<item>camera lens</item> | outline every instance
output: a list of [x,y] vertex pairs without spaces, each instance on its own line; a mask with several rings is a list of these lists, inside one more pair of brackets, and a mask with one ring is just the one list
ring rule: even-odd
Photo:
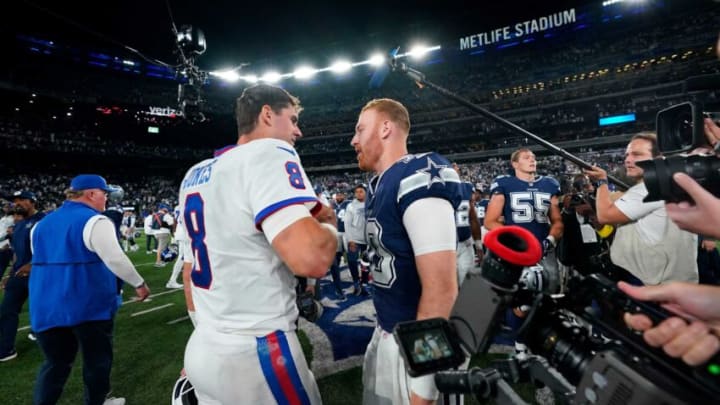
[[706,156],[694,155],[686,157],[679,156],[636,162],[644,171],[644,181],[648,190],[648,196],[643,200],[646,202],[663,200],[669,202],[692,201],[689,195],[672,180],[673,174],[679,172],[688,174],[704,188],[717,197],[720,197],[720,160],[715,156]]

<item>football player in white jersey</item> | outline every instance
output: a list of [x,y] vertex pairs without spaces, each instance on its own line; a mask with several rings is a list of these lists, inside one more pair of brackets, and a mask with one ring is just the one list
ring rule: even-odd
[[337,243],[336,219],[332,210],[319,203],[293,144],[303,135],[298,127],[299,100],[282,89],[264,83],[246,88],[235,104],[239,138],[237,144],[218,151],[214,158],[199,162],[187,172],[180,186],[180,207],[194,257],[192,273],[192,298],[196,309],[197,325],[186,347],[184,364],[189,379],[195,387],[200,403],[249,404],[289,403],[310,404],[321,403],[318,387],[305,359],[295,331],[298,312],[295,300],[295,276],[322,277],[334,259]]
[[177,277],[181,274],[183,266],[186,260],[185,259],[191,256],[189,241],[187,236],[182,218],[180,214],[180,207],[179,205],[174,208],[173,214],[175,225],[175,229],[173,234],[173,238],[178,248],[178,257],[174,264],[172,273],[165,287],[173,289],[178,288],[183,288],[183,284],[177,282]]

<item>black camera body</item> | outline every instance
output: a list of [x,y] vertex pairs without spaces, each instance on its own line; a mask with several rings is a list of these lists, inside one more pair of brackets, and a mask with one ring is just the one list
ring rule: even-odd
[[656,119],[657,143],[660,153],[667,156],[635,163],[644,170],[644,181],[648,190],[648,196],[643,200],[647,202],[663,200],[669,202],[691,201],[691,197],[672,180],[672,175],[679,172],[687,174],[715,196],[720,198],[720,159],[715,155],[686,155],[700,148],[711,150],[713,145],[709,145],[705,135],[704,121],[707,117],[720,124],[720,106],[715,98],[715,91],[720,89],[720,75],[706,75],[688,78],[685,82],[686,91],[698,91],[695,101],[690,101],[671,106],[658,112]]

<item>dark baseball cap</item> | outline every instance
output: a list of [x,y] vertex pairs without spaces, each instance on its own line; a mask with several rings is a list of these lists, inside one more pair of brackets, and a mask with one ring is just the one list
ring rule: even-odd
[[93,174],[81,174],[72,179],[70,185],[70,189],[76,191],[86,190],[91,189],[100,189],[109,193],[116,191],[116,189],[108,185],[105,179],[101,176]]
[[21,191],[16,191],[11,194],[3,197],[9,201],[13,201],[16,199],[26,199],[35,202],[37,201],[37,197],[35,193],[27,190],[19,190]]

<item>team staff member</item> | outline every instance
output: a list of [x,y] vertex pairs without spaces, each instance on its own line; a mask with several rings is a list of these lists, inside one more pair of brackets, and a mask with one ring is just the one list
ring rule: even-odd
[[[30,246],[30,230],[46,215],[36,209],[37,198],[34,193],[27,191],[18,191],[8,198],[14,201],[17,212],[25,218],[14,225],[11,241],[11,246],[14,253],[14,261],[6,283],[3,300],[0,306],[0,361],[8,361],[18,356],[15,348],[15,342],[21,309],[28,297],[28,282],[31,269],[32,252]],[[30,336],[34,336],[32,332]]]
[[149,294],[149,289],[119,245],[115,227],[111,220],[101,214],[105,209],[108,193],[113,191],[100,175],[84,174],[73,178],[66,193],[67,199],[64,204],[37,224],[31,236],[34,253],[32,263],[33,270],[30,282],[30,320],[45,358],[37,377],[34,395],[34,404],[55,404],[61,396],[64,385],[71,371],[78,349],[82,350],[86,405],[105,404],[124,404],[123,398],[106,398],[110,390],[110,377],[113,355],[113,330],[114,316],[118,308],[116,276],[135,288],[139,300],[144,300]]

